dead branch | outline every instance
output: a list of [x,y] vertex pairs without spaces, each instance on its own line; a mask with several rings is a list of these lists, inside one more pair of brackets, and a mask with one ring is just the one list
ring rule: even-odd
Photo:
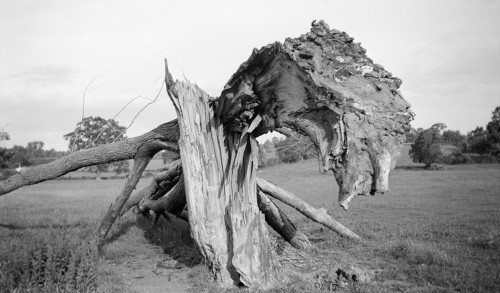
[[85,119],[85,114],[84,116],[85,110],[85,105],[86,93],[91,84],[98,78],[102,75],[100,73],[99,75],[95,76],[89,83],[85,89],[83,93],[82,111],[82,121],[84,117]]
[[325,209],[317,209],[311,206],[293,194],[266,180],[257,177],[257,181],[259,188],[267,194],[291,206],[303,214],[310,219],[319,223],[345,237],[357,240],[361,240],[361,237],[330,217]]
[[162,146],[152,147],[146,145],[139,148],[138,152],[134,159],[134,163],[132,171],[120,194],[109,208],[100,225],[97,232],[98,238],[98,248],[100,249],[104,243],[104,240],[127,200],[141,177],[143,172],[157,151],[161,150]]
[[279,234],[295,248],[305,250],[309,249],[311,245],[306,235],[300,232],[284,213],[275,205],[263,191],[259,189],[257,195],[257,199],[260,211],[265,215],[265,219],[268,224]]

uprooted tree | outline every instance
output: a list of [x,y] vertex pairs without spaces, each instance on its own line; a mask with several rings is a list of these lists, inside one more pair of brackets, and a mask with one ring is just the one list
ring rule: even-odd
[[[309,137],[318,150],[323,168],[332,171],[339,187],[339,203],[346,211],[354,196],[387,192],[389,172],[393,168],[413,115],[408,104],[398,91],[401,81],[367,57],[363,48],[344,32],[330,29],[324,22],[313,22],[311,32],[296,38],[274,43],[254,51],[229,80],[218,98],[209,97],[202,89],[188,82],[174,81],[165,62],[167,91],[177,111],[178,119],[166,123],[141,136],[73,153],[59,160],[24,171],[0,183],[0,194],[5,194],[20,187],[52,179],[82,167],[134,158],[132,171],[119,195],[104,217],[97,232],[101,245],[116,218],[135,206],[143,213],[151,212],[168,217],[174,214],[189,220],[192,237],[217,281],[223,287],[243,284],[252,288],[271,288],[286,282],[294,271],[287,268],[272,242],[266,227],[266,222],[295,248],[306,249],[311,246],[308,240],[273,202],[270,198],[284,202],[305,215],[345,237],[360,239],[358,235],[337,222],[322,209],[316,209],[286,190],[256,176],[258,150],[256,137],[269,131],[285,129],[298,132]],[[161,150],[180,152],[181,159],[172,163],[167,170],[155,175],[147,187],[132,193],[145,168],[154,155]]]

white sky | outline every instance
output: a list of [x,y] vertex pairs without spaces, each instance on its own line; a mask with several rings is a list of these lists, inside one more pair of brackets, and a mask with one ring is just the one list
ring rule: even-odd
[[[183,79],[183,74],[212,95],[218,95],[226,82],[239,65],[247,59],[254,47],[261,47],[275,41],[283,42],[286,37],[296,37],[307,32],[313,19],[323,19],[333,28],[345,31],[365,48],[369,57],[403,80],[402,94],[412,105],[417,117],[412,126],[426,128],[437,122],[443,122],[451,129],[465,132],[487,124],[495,107],[500,105],[500,1],[410,1],[398,0],[376,1],[172,1],[106,1],[0,0],[0,128],[10,133],[12,139],[4,146],[25,145],[31,141],[44,141],[47,149],[67,150],[67,143],[62,136],[72,131],[81,118],[83,90],[95,76],[99,76],[90,86],[86,94],[85,114],[111,119],[129,101],[139,95],[152,99],[160,89],[164,68],[163,59],[167,57],[174,78]],[[144,111],[127,133],[129,137],[136,136],[176,117],[174,109],[164,90],[158,102]],[[134,116],[149,100],[141,97],[116,118],[121,125],[128,126]]]

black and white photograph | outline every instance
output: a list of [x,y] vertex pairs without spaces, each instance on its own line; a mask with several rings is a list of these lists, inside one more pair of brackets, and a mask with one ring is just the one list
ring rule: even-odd
[[500,0],[208,0],[0,0],[0,292],[10,293],[214,293],[267,292],[271,293],[362,292],[500,292]]

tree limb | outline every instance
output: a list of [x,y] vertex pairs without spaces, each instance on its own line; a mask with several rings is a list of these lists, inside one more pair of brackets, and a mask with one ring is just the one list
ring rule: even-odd
[[268,224],[279,234],[294,247],[300,249],[306,250],[310,248],[311,244],[308,239],[307,236],[300,232],[284,213],[275,205],[263,191],[259,189],[257,195],[257,199],[260,211],[265,215],[265,219]]
[[102,248],[104,241],[112,226],[133,190],[136,186],[141,177],[143,172],[155,154],[165,147],[161,143],[155,144],[148,143],[139,148],[134,159],[134,165],[131,174],[128,178],[126,183],[120,194],[109,208],[100,225],[97,232],[98,238],[98,248]]
[[13,176],[6,180],[0,182],[0,195],[6,194],[23,186],[31,185],[59,177],[72,171],[88,166],[124,160],[134,158],[141,146],[149,144],[162,144],[164,149],[178,152],[178,147],[177,142],[179,135],[179,129],[177,120],[173,120],[159,126],[151,131],[140,136],[105,145],[101,145],[90,149],[87,149],[72,153],[62,158],[46,164],[33,167]]
[[361,237],[336,221],[328,215],[325,209],[317,209],[311,206],[293,194],[266,180],[257,177],[257,183],[259,188],[267,194],[293,207],[310,219],[319,223],[345,237],[357,240],[361,240]]

